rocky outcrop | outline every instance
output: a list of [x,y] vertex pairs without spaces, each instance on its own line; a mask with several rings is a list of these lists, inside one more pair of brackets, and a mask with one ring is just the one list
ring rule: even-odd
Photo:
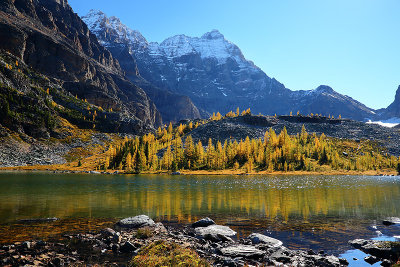
[[46,0],[8,1],[1,1],[0,8],[0,39],[7,42],[0,42],[0,49],[7,51],[19,58],[31,68],[51,78],[57,79],[61,84],[63,88],[79,98],[101,107],[106,110],[111,109],[119,113],[115,119],[121,123],[116,131],[138,133],[147,131],[162,123],[160,115],[155,106],[143,90],[126,79],[118,61],[113,58],[110,52],[98,43],[96,36],[92,34],[83,21],[73,11],[66,1]]

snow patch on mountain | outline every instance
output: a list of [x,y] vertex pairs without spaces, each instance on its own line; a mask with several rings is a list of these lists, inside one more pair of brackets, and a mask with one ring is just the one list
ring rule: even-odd
[[380,121],[372,121],[370,120],[366,123],[371,124],[377,124],[386,127],[392,128],[400,124],[400,118],[394,117],[389,119]]

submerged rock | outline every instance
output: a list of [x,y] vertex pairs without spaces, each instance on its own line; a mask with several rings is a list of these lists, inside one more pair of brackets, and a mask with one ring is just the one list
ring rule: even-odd
[[254,233],[250,235],[247,238],[251,240],[252,244],[258,244],[262,243],[267,245],[270,247],[281,247],[283,244],[280,240],[270,237],[257,233]]
[[116,224],[121,227],[132,228],[150,227],[155,226],[155,222],[150,218],[146,215],[138,215],[138,216],[126,218],[121,220]]
[[203,218],[199,220],[192,224],[193,229],[194,228],[201,227],[206,227],[211,225],[215,225],[215,222],[211,219],[208,217],[204,218]]
[[18,222],[23,223],[36,223],[53,222],[59,220],[59,218],[53,217],[51,218],[40,218],[24,219],[18,220]]

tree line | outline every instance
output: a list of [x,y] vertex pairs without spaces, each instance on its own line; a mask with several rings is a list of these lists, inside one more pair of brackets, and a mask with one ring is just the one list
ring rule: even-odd
[[[285,127],[279,134],[271,128],[265,132],[264,137],[251,139],[247,137],[243,140],[227,140],[223,142],[209,138],[205,145],[200,141],[195,142],[189,133],[194,128],[198,127],[201,123],[194,124],[191,122],[185,126],[181,124],[174,129],[171,124],[163,129],[159,128],[156,134],[149,134],[131,139],[127,139],[120,145],[110,147],[104,161],[100,163],[99,168],[105,170],[109,169],[124,170],[128,172],[157,171],[198,170],[242,170],[249,173],[260,171],[321,171],[328,167],[334,170],[353,170],[360,171],[390,169],[400,169],[398,158],[379,151],[381,150],[370,141],[354,141],[329,138],[324,135],[309,134],[303,125],[301,132],[296,135],[289,135]],[[219,115],[214,115],[216,120]]]

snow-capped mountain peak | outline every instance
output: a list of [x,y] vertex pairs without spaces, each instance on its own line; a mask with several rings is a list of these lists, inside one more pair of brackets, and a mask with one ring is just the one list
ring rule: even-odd
[[[139,31],[133,30],[129,28],[121,22],[119,18],[113,16],[109,17],[101,11],[92,9],[88,14],[82,17],[82,19],[88,26],[91,31],[97,35],[102,34],[106,35],[110,35],[113,43],[129,43],[132,45],[140,47],[146,47],[148,44],[147,40],[143,36]],[[103,45],[108,46],[106,42],[100,38],[99,38]]]
[[215,29],[210,32],[204,34],[201,38],[204,39],[224,39],[224,35],[223,35],[217,30]]
[[[101,42],[117,55],[123,55],[127,48],[135,62],[127,65],[123,62],[128,72],[134,69],[132,65],[136,64],[141,76],[161,88],[167,88],[172,91],[189,97],[200,108],[208,112],[226,112],[237,107],[244,108],[252,107],[252,111],[268,114],[280,113],[284,114],[297,109],[303,114],[315,113],[356,118],[361,120],[367,117],[372,117],[374,111],[349,97],[335,92],[331,87],[323,85],[313,90],[301,91],[291,91],[276,80],[269,77],[258,67],[244,57],[238,46],[228,40],[217,30],[213,30],[204,34],[200,37],[192,37],[182,34],[165,39],[162,43],[148,42],[138,31],[132,30],[122,24],[120,20],[114,17],[107,18],[103,12],[93,11],[83,18]],[[125,57],[120,57],[120,62],[125,60]]]

